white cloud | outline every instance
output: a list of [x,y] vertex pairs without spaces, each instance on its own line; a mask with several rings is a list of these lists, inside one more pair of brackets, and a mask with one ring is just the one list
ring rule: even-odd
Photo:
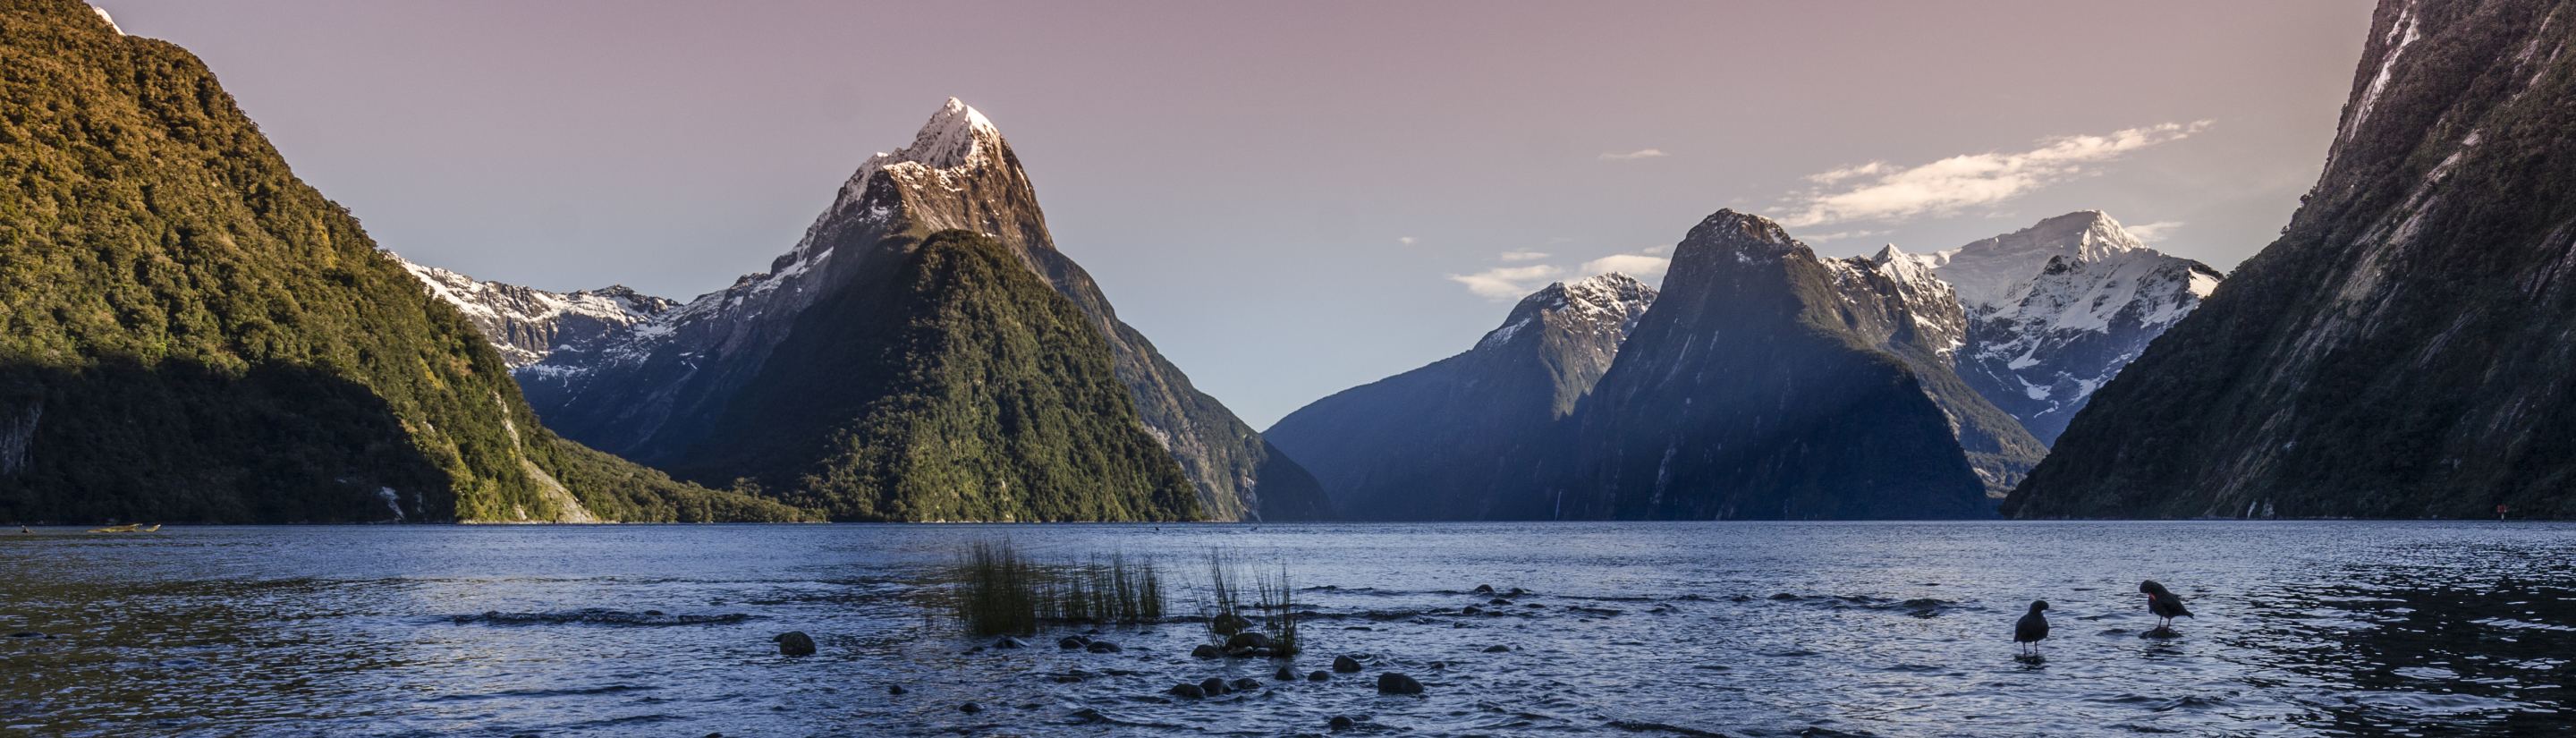
[[1613,272],[1622,273],[1649,283],[1657,282],[1668,268],[1671,260],[1663,257],[1637,254],[1618,254],[1585,262],[1579,270],[1586,275]]
[[1801,237],[1801,240],[1811,244],[1884,235],[1890,232],[1883,230],[1847,230]]
[[2185,225],[2183,221],[2160,221],[2146,224],[2125,226],[2125,230],[2140,240],[2150,242],[2156,241]]
[[1523,250],[1517,250],[1503,253],[1499,255],[1500,259],[1506,262],[1514,262],[1533,261],[1548,258],[1550,254],[1542,252]]
[[1835,169],[1807,177],[1819,187],[1789,197],[1792,213],[1779,222],[1791,228],[1855,221],[1888,221],[1923,215],[1946,215],[1965,208],[1995,204],[2087,173],[2085,165],[2111,161],[2136,150],[2186,138],[2207,129],[2213,121],[2203,120],[2187,124],[2171,123],[2122,130],[2103,135],[2078,135],[2043,139],[2036,148],[2026,151],[1960,155],[1905,169],[1879,161]]
[[1662,254],[1669,253],[1673,247],[1670,245],[1657,245],[1644,248],[1642,252],[1648,254]]
[[1497,267],[1473,274],[1447,276],[1449,280],[1463,284],[1474,294],[1494,300],[1515,300],[1551,282],[1563,272],[1558,266],[1540,264],[1538,265]]
[[1606,152],[1599,155],[1601,160],[1618,161],[1634,160],[1664,157],[1668,155],[1659,149],[1647,148],[1623,153],[1615,152]]
[[1419,240],[1415,237],[1409,236],[1403,236],[1396,239],[1399,244],[1408,246],[1416,244]]

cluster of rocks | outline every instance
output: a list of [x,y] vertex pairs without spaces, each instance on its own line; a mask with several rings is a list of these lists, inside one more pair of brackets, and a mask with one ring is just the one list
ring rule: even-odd
[[1095,638],[1089,634],[1068,636],[1058,640],[1058,649],[1068,651],[1081,650],[1097,654],[1122,653],[1124,649],[1116,643],[1108,640]]
[[1216,677],[1211,677],[1197,683],[1184,683],[1176,685],[1166,692],[1171,695],[1188,699],[1200,699],[1240,692],[1251,692],[1260,690],[1262,686],[1258,681],[1248,678],[1239,678],[1229,681]]
[[1297,652],[1294,646],[1275,642],[1266,634],[1255,631],[1240,631],[1228,636],[1224,644],[1203,644],[1193,649],[1192,657],[1205,659],[1224,658],[1268,658],[1292,656]]

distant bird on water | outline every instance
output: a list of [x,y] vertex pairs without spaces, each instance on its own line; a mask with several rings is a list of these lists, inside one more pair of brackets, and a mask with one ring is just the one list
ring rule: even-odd
[[2171,620],[2177,617],[2195,617],[2186,607],[2182,599],[2169,591],[2161,584],[2152,580],[2146,580],[2139,587],[2139,591],[2147,595],[2149,609],[2159,620],[2158,629],[2169,629]]
[[2039,642],[2048,637],[2050,626],[2042,612],[2049,608],[2049,604],[2043,600],[2031,602],[2027,613],[2016,624],[2014,631],[2014,640],[2022,649],[2022,656],[2036,656]]

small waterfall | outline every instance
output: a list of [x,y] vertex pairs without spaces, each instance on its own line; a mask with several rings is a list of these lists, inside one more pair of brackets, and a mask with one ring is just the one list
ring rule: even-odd
[[37,400],[29,403],[23,411],[0,414],[0,476],[17,474],[26,467],[43,409],[42,400]]

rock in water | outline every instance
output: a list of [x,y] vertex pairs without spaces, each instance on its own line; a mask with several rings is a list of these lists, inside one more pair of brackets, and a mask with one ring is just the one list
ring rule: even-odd
[[1425,687],[1416,680],[1404,674],[1395,672],[1383,672],[1378,679],[1377,687],[1380,694],[1395,695],[1421,695]]
[[1201,684],[1182,683],[1174,686],[1167,690],[1167,694],[1188,699],[1201,699],[1209,696]]
[[1085,647],[1089,653],[1100,654],[1119,653],[1123,651],[1122,647],[1113,642],[1102,640],[1094,640]]
[[817,650],[814,640],[804,632],[794,631],[775,635],[773,639],[777,644],[780,654],[787,656],[806,656],[815,654]]
[[1209,696],[1222,696],[1230,691],[1228,684],[1222,678],[1210,677],[1199,683],[1199,688]]
[[1328,682],[1331,678],[1329,673],[1321,670],[1311,672],[1307,675],[1306,679],[1311,682]]
[[1356,723],[1352,718],[1345,716],[1334,716],[1328,722],[1328,726],[1335,731],[1346,730],[1355,727]]
[[1360,671],[1364,668],[1359,661],[1346,654],[1335,658],[1332,665],[1333,671],[1345,673],[1355,673]]
[[1224,645],[1225,650],[1231,651],[1238,649],[1266,649],[1271,647],[1271,641],[1265,634],[1258,632],[1241,632],[1230,636]]

